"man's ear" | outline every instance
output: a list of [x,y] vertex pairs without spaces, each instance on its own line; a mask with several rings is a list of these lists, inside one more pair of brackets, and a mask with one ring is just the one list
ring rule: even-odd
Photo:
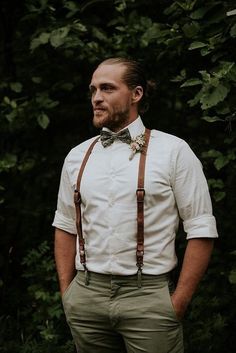
[[133,89],[132,98],[132,103],[138,103],[141,99],[143,96],[143,90],[142,86],[137,86]]

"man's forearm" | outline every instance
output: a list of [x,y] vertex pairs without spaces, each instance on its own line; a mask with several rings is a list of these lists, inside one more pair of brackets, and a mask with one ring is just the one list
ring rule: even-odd
[[197,287],[207,268],[213,248],[214,241],[211,239],[207,239],[200,238],[198,239],[192,239],[188,240],[188,243],[186,248],[182,267],[178,281],[176,289],[172,296],[173,305],[176,311],[177,316],[180,318],[184,315],[186,309]]
[[63,294],[66,289],[74,277],[75,275],[75,266],[76,244],[76,236],[59,229],[55,229],[55,258],[59,281],[61,294]]

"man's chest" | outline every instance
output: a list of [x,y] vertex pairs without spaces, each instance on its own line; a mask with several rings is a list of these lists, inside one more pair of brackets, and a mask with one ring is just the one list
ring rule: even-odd
[[[83,173],[81,181],[81,189],[82,201],[84,205],[102,203],[112,202],[121,207],[133,204],[136,199],[136,192],[138,180],[140,153],[137,153],[132,160],[129,160],[129,153],[128,146],[124,144],[118,144],[107,150],[94,150],[90,156]],[[162,158],[156,158],[154,151],[149,150],[146,157],[145,176],[144,186],[147,198],[152,202],[163,197],[165,198],[172,190],[170,180],[171,168],[168,156],[162,156]],[[76,183],[79,166],[78,164],[78,169],[74,168],[72,179],[74,184]]]

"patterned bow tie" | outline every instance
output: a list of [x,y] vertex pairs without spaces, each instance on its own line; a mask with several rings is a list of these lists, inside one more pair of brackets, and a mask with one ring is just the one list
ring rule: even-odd
[[117,139],[125,143],[130,144],[132,140],[131,137],[129,130],[126,128],[127,129],[120,131],[122,132],[114,133],[103,130],[101,132],[101,142],[104,148],[105,147],[109,146]]

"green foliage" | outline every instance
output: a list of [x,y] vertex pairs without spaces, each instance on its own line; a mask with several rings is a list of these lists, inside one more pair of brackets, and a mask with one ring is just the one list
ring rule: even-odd
[[[0,18],[1,33],[0,70],[0,220],[1,238],[0,266],[1,308],[0,351],[5,352],[56,353],[73,350],[63,314],[58,293],[51,245],[45,241],[52,236],[51,223],[55,207],[60,171],[64,157],[70,148],[96,133],[89,120],[88,85],[92,71],[99,61],[111,56],[124,55],[134,57],[144,64],[148,77],[156,80],[158,84],[157,93],[145,118],[147,126],[164,130],[186,139],[196,151],[202,162],[207,175],[220,236],[209,270],[192,304],[186,323],[186,353],[235,351],[235,275],[236,271],[234,226],[235,212],[235,125],[236,113],[235,89],[236,85],[236,17],[234,1],[192,0],[170,1],[138,0],[88,0],[84,1],[52,0],[25,0],[19,3],[3,1],[1,5]],[[180,250],[185,246],[182,240]]]
[[[65,326],[65,320],[62,308],[60,294],[57,288],[57,280],[55,267],[52,255],[52,250],[46,241],[40,244],[38,248],[30,250],[27,255],[23,258],[22,263],[23,268],[22,279],[26,280],[27,285],[26,292],[22,294],[24,295],[22,306],[18,309],[17,318],[17,323],[10,322],[11,319],[9,315],[0,317],[1,327],[1,335],[0,344],[1,352],[18,352],[22,353],[31,352],[55,352],[55,347],[58,347],[57,352],[64,352],[65,350],[69,353],[74,351],[72,342]],[[66,330],[69,339],[63,342],[61,338]],[[8,334],[13,334],[12,329],[14,329],[14,343],[11,341],[13,337],[8,337]],[[8,327],[10,323],[13,327]]]
[[50,249],[46,242],[43,242],[38,249],[31,250],[23,260],[22,263],[26,270],[23,274],[23,278],[27,278],[29,283],[28,288],[29,297],[32,308],[30,308],[31,313],[33,308],[38,308],[40,309],[32,313],[31,319],[35,328],[46,341],[58,341],[58,335],[56,334],[53,320],[60,319],[63,315],[60,303],[60,293],[55,290],[57,281],[54,263],[50,252],[49,251]]

